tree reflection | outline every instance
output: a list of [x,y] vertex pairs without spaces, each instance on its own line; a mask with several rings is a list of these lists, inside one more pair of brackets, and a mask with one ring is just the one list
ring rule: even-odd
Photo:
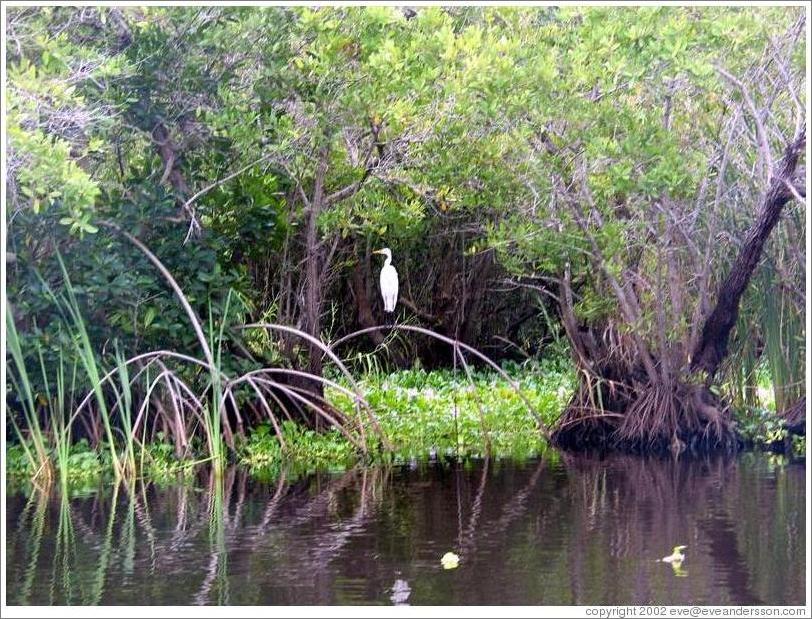
[[[378,602],[388,604],[561,604],[688,603],[749,604],[802,602],[804,594],[804,468],[768,465],[763,458],[676,460],[616,456],[605,458],[564,455],[519,465],[490,461],[420,465],[416,468],[368,468],[260,483],[237,469],[160,488],[148,482],[104,488],[90,497],[71,498],[34,491],[28,498],[9,498],[8,601],[15,604],[331,604]],[[677,544],[687,544],[686,559],[680,566],[659,561]],[[461,556],[460,568],[444,573],[438,561],[442,553],[453,550]]]

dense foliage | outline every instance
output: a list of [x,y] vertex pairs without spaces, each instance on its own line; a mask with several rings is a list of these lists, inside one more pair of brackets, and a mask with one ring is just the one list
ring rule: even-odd
[[[20,361],[30,369],[30,416],[53,408],[54,376],[74,371],[73,406],[94,382],[87,355],[95,355],[101,376],[134,355],[157,349],[199,357],[202,343],[168,283],[123,231],[144,243],[173,275],[194,310],[208,325],[220,370],[230,376],[273,364],[322,374],[322,352],[301,338],[239,328],[248,322],[281,323],[326,342],[384,322],[371,249],[391,246],[402,283],[397,321],[425,326],[501,358],[539,357],[558,338],[568,339],[579,374],[611,382],[612,376],[593,369],[606,357],[681,385],[702,324],[771,180],[774,164],[805,122],[805,23],[802,9],[772,7],[548,8],[242,8],[224,7],[26,7],[7,11],[8,309],[19,336]],[[724,397],[740,408],[759,409],[758,377],[768,373],[779,411],[804,395],[805,222],[801,200],[789,201],[741,306],[728,357],[714,378]],[[458,360],[452,348],[417,335],[374,331],[352,345],[356,351],[378,347],[387,366],[453,366]],[[187,367],[176,375],[210,394],[220,379]],[[25,398],[19,382],[6,388],[16,411]],[[254,397],[250,389],[233,392],[239,407]],[[103,441],[101,428],[89,428],[87,439]],[[72,309],[85,319],[83,340]],[[584,398],[593,404],[596,391],[590,382]]]

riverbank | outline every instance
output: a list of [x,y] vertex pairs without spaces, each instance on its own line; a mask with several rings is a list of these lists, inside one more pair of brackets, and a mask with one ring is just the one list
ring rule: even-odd
[[[549,447],[538,427],[538,419],[549,428],[563,410],[575,386],[575,375],[563,358],[531,366],[506,365],[508,378],[489,371],[474,371],[469,378],[463,371],[410,369],[389,374],[374,372],[363,375],[357,383],[391,448],[385,452],[368,432],[369,453],[363,455],[338,429],[317,432],[288,420],[281,424],[283,442],[279,440],[270,424],[261,424],[237,440],[230,461],[260,479],[275,479],[282,471],[295,476],[319,470],[341,471],[362,463],[402,463],[440,458],[485,457],[527,459],[543,454]],[[805,454],[805,438],[789,436],[772,410],[766,407],[751,407],[737,413],[737,425],[746,449],[781,451],[793,457]],[[204,445],[193,445],[193,457],[181,460],[175,457],[175,447],[159,432],[154,442],[148,443],[135,454],[140,476],[158,482],[171,482],[207,464]],[[110,475],[109,449],[102,445],[93,450],[85,439],[71,445],[67,461],[67,483],[74,488],[93,487]],[[35,474],[21,444],[7,446],[7,469],[10,485],[25,484]],[[360,415],[349,396],[336,388],[328,388],[325,395],[329,403],[350,417]]]
[[[564,360],[531,367],[506,366],[509,379],[492,372],[472,371],[470,377],[463,372],[448,370],[428,371],[416,369],[387,374],[377,372],[365,374],[356,382],[391,449],[383,450],[367,416],[356,410],[350,395],[332,386],[325,391],[326,400],[348,417],[367,425],[368,452],[364,455],[337,429],[317,432],[290,421],[281,422],[282,440],[278,439],[270,423],[259,425],[237,439],[231,462],[246,468],[258,477],[273,478],[283,467],[302,473],[318,470],[342,470],[363,462],[401,463],[416,459],[483,456],[525,458],[541,455],[548,447],[536,420],[550,426],[563,408],[574,387],[574,376]],[[206,463],[204,446],[193,444],[196,456],[178,461],[173,445],[159,432],[156,440],[138,449],[135,458],[143,476],[160,481],[188,472]],[[93,482],[111,471],[108,449],[101,445],[95,451],[83,440],[71,446],[67,460],[69,483],[77,485]],[[10,479],[24,480],[34,476],[22,445],[9,445],[7,449],[7,470]]]

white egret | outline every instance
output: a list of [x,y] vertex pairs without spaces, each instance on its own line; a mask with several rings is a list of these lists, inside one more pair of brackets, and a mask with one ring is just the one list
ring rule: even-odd
[[384,303],[384,311],[390,313],[394,311],[397,300],[399,285],[397,270],[392,265],[392,254],[390,248],[384,248],[379,250],[375,250],[373,253],[386,255],[386,260],[380,274],[380,282],[381,292]]

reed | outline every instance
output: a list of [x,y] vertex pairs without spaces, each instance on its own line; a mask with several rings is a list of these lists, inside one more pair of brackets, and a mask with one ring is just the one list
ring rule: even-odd
[[225,329],[232,299],[232,290],[229,290],[226,300],[224,312],[218,330],[213,317],[211,301],[209,305],[208,331],[211,349],[215,350],[214,365],[210,370],[211,399],[205,418],[207,427],[206,432],[209,439],[209,454],[212,460],[213,470],[216,474],[221,474],[226,460],[226,453],[221,426],[222,422],[228,423],[224,418],[227,397],[223,390],[222,355]]
[[29,462],[33,482],[43,478],[48,484],[52,480],[53,470],[48,441],[40,420],[40,406],[39,399],[31,383],[22,350],[20,339],[12,315],[10,310],[6,314],[7,340],[7,350],[13,360],[8,369],[8,374],[11,385],[18,398],[26,428],[21,428],[13,413],[8,415],[9,420]]
[[[777,411],[782,411],[796,403],[803,393],[804,375],[804,353],[805,333],[803,313],[799,311],[783,288],[768,284],[765,288],[762,296],[760,324],[765,340],[764,353],[772,381]],[[768,272],[764,280],[775,282]]]
[[116,394],[116,400],[114,408],[118,410],[121,423],[117,426],[120,428],[123,439],[122,469],[130,477],[135,475],[137,471],[135,451],[136,438],[135,433],[136,429],[133,423],[132,415],[133,405],[133,396],[131,380],[127,363],[124,355],[116,341],[115,348],[116,371],[119,379],[119,388],[114,387]]
[[44,357],[42,349],[38,345],[37,350],[39,365],[48,403],[50,434],[52,446],[52,454],[59,476],[60,484],[63,489],[67,486],[68,482],[70,449],[72,441],[72,425],[68,420],[70,408],[75,392],[77,373],[77,365],[75,359],[72,364],[69,393],[65,371],[66,365],[64,350],[59,349],[58,354],[58,361],[55,372],[55,390],[52,394]]
[[61,255],[57,254],[57,258],[60,266],[65,292],[61,299],[54,294],[50,287],[46,287],[53,301],[61,311],[69,328],[75,352],[83,368],[88,383],[95,399],[96,408],[106,436],[106,443],[116,479],[121,479],[125,473],[116,449],[116,443],[114,435],[111,411],[107,403],[102,385],[102,377],[105,373],[101,368],[94,349],[71,281]]

